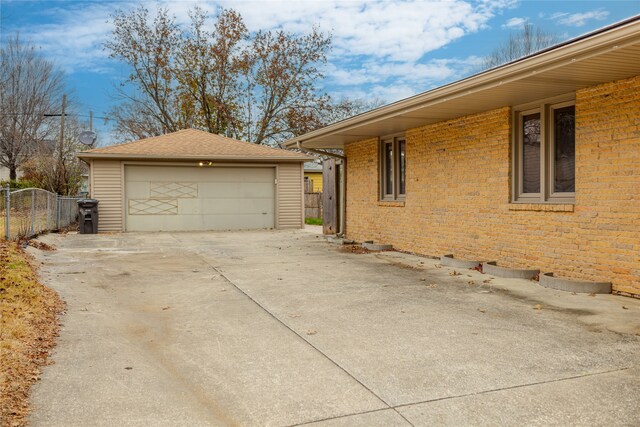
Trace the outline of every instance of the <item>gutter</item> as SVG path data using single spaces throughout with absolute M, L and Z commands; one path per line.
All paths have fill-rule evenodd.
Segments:
M 302 146 L 300 141 L 296 141 L 296 147 L 300 150 L 304 152 L 315 154 L 328 156 L 340 159 L 341 160 L 346 161 L 346 157 L 336 154 L 330 152 L 326 152 L 321 150 L 314 149 L 303 147 Z
M 297 141 L 296 144 L 297 148 L 304 152 L 315 154 L 323 155 L 335 158 L 341 161 L 342 166 L 341 171 L 342 175 L 342 179 L 340 179 L 340 197 L 339 201 L 340 205 L 340 218 L 339 229 L 336 235 L 342 237 L 344 236 L 346 221 L 346 172 L 346 157 L 341 155 L 314 149 L 302 147 L 301 141 Z

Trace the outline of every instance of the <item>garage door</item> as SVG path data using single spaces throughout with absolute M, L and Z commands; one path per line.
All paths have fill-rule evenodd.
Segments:
M 175 231 L 274 228 L 275 218 L 275 167 L 189 167 L 167 166 L 136 166 L 130 165 L 125 167 L 125 203 L 126 231 Z

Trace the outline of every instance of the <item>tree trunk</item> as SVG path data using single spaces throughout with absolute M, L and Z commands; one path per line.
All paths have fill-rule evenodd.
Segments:
M 9 169 L 10 173 L 9 174 L 9 179 L 13 181 L 15 181 L 17 178 L 17 169 L 15 166 L 11 166 Z

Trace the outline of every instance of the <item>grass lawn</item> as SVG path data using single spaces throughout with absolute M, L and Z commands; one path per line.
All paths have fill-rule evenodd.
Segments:
M 41 368 L 46 364 L 49 352 L 53 348 L 59 328 L 58 317 L 65 306 L 56 293 L 39 283 L 32 258 L 15 242 L 0 241 L 0 425 L 15 426 L 26 425 L 28 410 L 28 399 L 30 387 L 38 378 Z
M 305 224 L 310 225 L 323 225 L 323 221 L 322 218 L 306 218 L 305 220 Z

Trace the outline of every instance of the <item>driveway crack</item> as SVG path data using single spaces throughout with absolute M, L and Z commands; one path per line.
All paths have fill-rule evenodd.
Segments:
M 299 333 L 244 290 L 233 282 L 223 271 L 206 260 L 199 251 L 195 250 L 194 253 L 207 265 L 230 285 L 246 297 L 272 318 L 299 338 L 343 372 L 370 393 L 383 404 L 387 407 L 385 408 L 362 412 L 363 413 L 375 412 L 388 409 L 392 410 L 396 413 L 411 426 L 413 427 L 412 423 L 391 405 L 355 376 L 344 367 Z M 313 422 L 321 421 L 323 420 L 314 420 L 295 425 L 302 425 Z M 342 415 L 334 418 L 341 418 L 345 416 L 356 415 L 361 413 Z
M 605 371 L 587 373 L 579 375 L 534 382 L 509 386 L 463 394 L 458 395 L 441 397 L 397 405 L 393 407 L 394 409 L 407 407 L 420 404 L 456 399 L 493 393 L 503 391 L 529 387 L 538 385 L 549 384 L 573 380 L 582 378 L 608 374 L 618 372 L 620 372 L 635 368 L 637 366 L 627 366 L 629 367 L 618 368 Z

